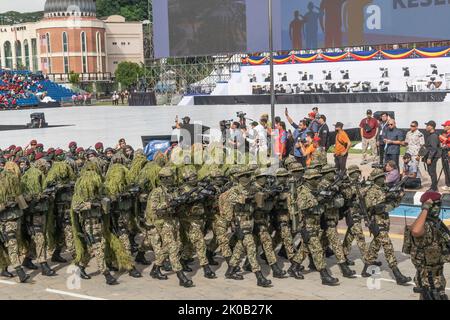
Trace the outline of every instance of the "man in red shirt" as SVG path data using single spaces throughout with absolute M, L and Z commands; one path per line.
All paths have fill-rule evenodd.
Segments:
M 364 165 L 368 163 L 367 159 L 368 153 L 368 147 L 370 146 L 371 151 L 370 151 L 374 161 L 376 161 L 377 153 L 377 147 L 376 138 L 378 131 L 378 122 L 373 116 L 372 110 L 367 110 L 367 117 L 361 120 L 359 127 L 360 127 L 360 132 L 362 139 L 362 147 L 363 159 L 360 165 Z
M 445 191 L 450 191 L 450 120 L 441 125 L 444 127 L 444 131 L 442 135 L 440 135 L 439 139 L 442 145 L 443 149 L 443 154 L 442 158 L 443 164 L 443 168 L 445 175 L 445 181 L 446 185 L 442 189 Z

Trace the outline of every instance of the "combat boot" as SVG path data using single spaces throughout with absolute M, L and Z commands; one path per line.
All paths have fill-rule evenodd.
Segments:
M 216 274 L 212 271 L 209 265 L 204 265 L 206 266 L 203 266 L 204 273 L 204 277 L 208 279 L 214 279 L 216 278 Z
M 112 263 L 107 263 L 106 266 L 108 270 L 114 272 L 118 272 L 119 270 L 119 269 L 115 267 Z
M 163 263 L 162 269 L 167 272 L 168 272 L 172 271 L 172 267 L 169 259 L 165 259 Z
M 249 261 L 247 257 L 246 259 L 243 266 L 243 270 L 249 272 L 253 271 L 252 270 L 250 262 Z
M 67 263 L 67 260 L 62 257 L 61 254 L 61 250 L 60 248 L 56 248 L 52 255 L 51 261 L 57 263 Z
M 118 283 L 116 279 L 111 275 L 110 271 L 106 271 L 102 274 L 105 276 L 106 283 L 109 285 L 117 285 Z
M 285 246 L 283 244 L 278 253 L 278 256 L 287 260 L 288 260 L 288 258 Z
M 47 276 L 52 276 L 56 275 L 56 272 L 50 268 L 46 261 L 45 263 L 41 263 L 42 275 Z
M 272 266 L 271 264 L 272 274 L 274 276 L 272 277 L 281 279 L 286 278 L 286 271 L 282 270 L 278 265 L 279 264 L 275 263 Z
M 1 273 L 0 274 L 1 277 L 12 278 L 15 276 L 12 273 L 8 272 L 7 266 L 6 268 L 2 269 Z
M 85 280 L 89 280 L 91 279 L 91 275 L 90 277 L 86 272 L 85 267 L 77 265 L 78 269 L 79 267 L 80 273 L 80 277 Z
M 131 270 L 129 271 L 129 275 L 134 278 L 141 278 L 142 276 L 142 274 L 133 266 Z
M 145 252 L 143 251 L 138 251 L 138 252 L 135 258 L 135 262 L 136 262 L 142 265 L 149 265 L 152 263 L 146 259 L 145 256 Z
M 371 274 L 367 272 L 367 270 L 370 265 L 366 263 L 363 268 L 362 273 L 361 271 L 361 275 L 363 278 L 367 278 L 372 276 Z
M 218 262 L 214 260 L 214 252 L 213 252 L 209 250 L 206 251 L 206 256 L 208 260 L 208 264 L 210 265 L 217 266 L 219 263 Z
M 24 259 L 22 265 L 24 267 L 31 270 L 37 270 L 38 268 L 38 266 L 34 264 L 33 263 L 31 258 L 27 257 L 25 258 Z
M 355 262 L 351 260 L 347 257 L 346 258 L 346 262 L 344 262 L 348 265 L 346 266 L 354 266 L 355 264 Z
M 396 267 L 392 268 L 393 273 L 396 281 L 398 285 L 405 285 L 412 280 L 411 277 L 407 277 L 402 274 L 398 268 L 399 267 Z
M 382 266 L 382 262 L 378 261 L 374 261 L 372 264 L 372 265 L 379 266 L 379 267 Z
M 179 280 L 179 285 L 184 287 L 186 288 L 193 287 L 194 285 L 192 281 L 193 280 L 188 279 L 184 273 L 183 271 L 179 271 L 176 273 Z
M 339 264 L 340 269 L 342 273 L 343 277 L 350 278 L 356 278 L 356 271 L 350 269 L 348 265 L 344 262 L 344 263 Z
M 292 277 L 296 279 L 303 280 L 304 278 L 304 277 L 300 270 L 300 264 L 299 264 L 296 262 L 292 262 L 290 267 L 288 270 L 288 274 Z
M 162 280 L 166 280 L 168 279 L 167 275 L 162 274 L 161 270 L 161 267 L 154 264 L 152 269 L 150 273 L 150 276 L 155 279 Z
M 185 272 L 192 272 L 192 270 L 188 265 L 187 261 L 185 260 L 181 260 L 180 262 L 182 266 L 182 271 Z
M 271 281 L 265 278 L 261 271 L 257 271 L 256 273 L 255 271 L 255 275 L 257 279 L 257 285 L 263 287 L 271 287 Z
M 319 271 L 322 282 L 323 285 L 334 286 L 335 286 L 339 285 L 339 281 L 338 279 L 333 277 L 329 274 L 327 269 L 326 268 L 324 269 Z
M 334 256 L 334 254 L 333 250 L 329 247 L 327 247 L 325 251 L 325 255 L 327 259 L 328 258 Z
M 26 274 L 26 273 L 22 267 L 18 267 L 16 268 L 15 268 L 17 275 L 19 278 L 20 283 L 25 283 L 30 277 L 30 276 Z
M 309 271 L 317 271 L 317 269 L 314 263 L 313 259 L 311 255 L 309 255 L 309 266 L 308 264 Z
M 241 274 L 238 274 L 235 267 L 231 266 L 229 266 L 225 274 L 226 279 L 241 280 L 245 279 L 244 278 Z

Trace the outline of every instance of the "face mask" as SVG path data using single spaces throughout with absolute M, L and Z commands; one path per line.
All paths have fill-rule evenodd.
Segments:
M 164 177 L 163 179 L 162 177 L 160 181 L 163 186 L 169 187 L 174 185 L 174 181 L 172 177 Z
M 258 177 L 256 180 L 257 184 L 260 184 L 258 185 L 262 186 L 266 185 L 267 181 L 267 178 L 263 176 L 264 177 Z
M 312 188 L 314 189 L 317 188 L 318 184 L 319 184 L 319 180 L 318 178 L 314 178 L 314 179 L 307 180 L 307 184 Z
M 439 217 L 441 210 L 441 203 L 434 203 L 432 208 L 430 209 L 428 214 L 429 214 L 430 217 L 437 218 Z
M 327 173 L 324 177 L 325 179 L 329 181 L 333 181 L 335 176 L 335 173 L 331 172 L 332 173 Z
M 301 171 L 297 172 L 294 172 L 293 175 L 294 179 L 298 181 L 299 180 L 301 180 L 303 176 L 303 172 Z
M 239 179 L 239 184 L 243 185 L 241 186 L 246 186 L 250 184 L 251 180 L 251 177 L 249 176 L 241 176 Z
M 287 180 L 287 178 L 285 177 L 277 177 L 277 184 L 281 185 L 286 184 Z

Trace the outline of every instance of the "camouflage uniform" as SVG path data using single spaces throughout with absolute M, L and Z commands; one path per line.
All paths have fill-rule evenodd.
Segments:
M 344 254 L 347 258 L 347 262 L 351 250 L 353 242 L 356 238 L 357 246 L 360 252 L 362 261 L 365 263 L 367 254 L 367 246 L 362 227 L 362 222 L 363 218 L 360 207 L 359 201 L 360 201 L 357 195 L 358 192 L 356 184 L 362 184 L 359 180 L 361 172 L 357 166 L 350 166 L 347 172 L 350 178 L 343 183 L 341 190 L 346 202 L 346 206 L 347 210 L 346 215 L 346 220 L 348 228 L 345 235 L 343 243 Z
M 339 238 L 337 230 L 337 226 L 339 222 L 339 209 L 345 204 L 341 194 L 334 192 L 332 198 L 319 196 L 319 202 L 324 206 L 324 212 L 323 216 L 324 220 L 324 224 L 323 237 L 325 237 L 334 253 L 338 263 L 341 264 L 346 262 L 346 259 L 343 250 L 342 244 Z M 335 168 L 330 165 L 326 165 L 322 168 L 321 173 L 324 177 L 318 186 L 318 191 L 327 190 L 331 186 L 335 178 Z

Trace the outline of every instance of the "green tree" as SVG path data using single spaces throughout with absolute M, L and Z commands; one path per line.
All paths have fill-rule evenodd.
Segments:
M 74 72 L 75 71 L 70 71 L 68 78 L 70 84 L 71 83 L 73 85 L 77 85 L 79 82 L 80 75 L 79 74 Z
M 133 84 L 137 82 L 139 78 L 143 75 L 143 69 L 138 63 L 124 61 L 124 62 L 119 63 L 117 69 L 115 73 L 116 82 L 121 83 L 124 87 L 128 88 Z

